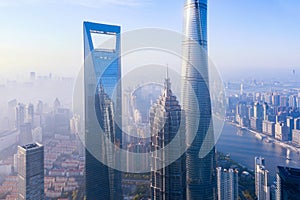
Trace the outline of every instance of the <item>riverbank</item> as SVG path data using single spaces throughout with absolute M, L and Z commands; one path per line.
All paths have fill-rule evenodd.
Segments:
M 229 154 L 232 159 L 238 163 L 239 163 L 253 171 L 255 163 L 254 161 L 255 157 L 260 156 L 265 158 L 266 169 L 268 169 L 270 177 L 270 181 L 275 180 L 276 174 L 277 166 L 281 166 L 294 167 L 296 168 L 300 166 L 300 155 L 294 151 L 290 150 L 272 142 L 267 142 L 264 140 L 258 139 L 253 132 L 251 132 L 245 129 L 239 128 L 237 126 L 230 123 L 225 123 L 222 132 L 218 141 L 216 145 L 217 150 L 226 154 Z
M 227 121 L 226 121 L 227 123 L 243 130 L 246 130 L 253 134 L 255 137 L 267 143 L 273 143 L 282 147 L 293 151 L 299 154 L 300 152 L 300 148 L 293 145 L 293 144 L 280 141 L 263 133 L 261 133 L 257 131 L 255 131 L 247 127 L 240 126 L 240 125 L 233 122 Z

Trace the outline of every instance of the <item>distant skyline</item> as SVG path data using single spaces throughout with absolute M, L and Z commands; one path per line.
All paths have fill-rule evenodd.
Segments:
M 0 22 L 1 26 L 0 39 L 0 77 L 14 77 L 34 70 L 41 75 L 48 75 L 50 72 L 55 75 L 68 76 L 76 76 L 83 63 L 83 35 L 82 31 L 83 21 L 90 21 L 121 25 L 123 32 L 135 29 L 149 27 L 155 27 L 173 30 L 181 33 L 183 22 L 182 17 L 184 0 L 177 1 L 169 0 L 162 1 L 150 0 L 66 0 L 61 1 L 49 0 L 44 1 L 40 0 L 13 0 L 0 2 Z M 296 0 L 274 0 L 264 1 L 258 0 L 244 1 L 229 0 L 225 1 L 219 0 L 209 1 L 208 17 L 209 33 L 208 37 L 209 43 L 209 55 L 224 76 L 228 76 L 232 73 L 237 74 L 256 74 L 261 67 L 265 72 L 269 69 L 277 69 L 289 75 L 293 69 L 300 72 L 300 60 L 298 59 L 300 50 L 300 29 L 298 25 L 300 2 Z

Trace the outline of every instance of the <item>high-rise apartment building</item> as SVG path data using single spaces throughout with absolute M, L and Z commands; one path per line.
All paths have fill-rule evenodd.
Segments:
M 208 200 L 217 198 L 216 189 L 216 165 L 213 130 L 210 126 L 212 116 L 209 86 L 208 69 L 207 42 L 207 0 L 186 0 L 184 8 L 184 34 L 186 37 L 183 42 L 183 56 L 184 58 L 182 66 L 182 108 L 185 112 L 186 130 L 186 139 L 188 146 L 186 153 L 187 191 L 187 199 L 203 199 Z M 196 122 L 195 118 L 199 117 L 199 113 L 200 111 L 200 117 L 199 122 Z M 201 152 L 205 152 L 203 156 Z M 200 108 L 198 113 L 197 108 Z
M 268 171 L 265 167 L 265 162 L 264 158 L 260 157 L 255 157 L 255 193 L 257 197 L 258 200 L 270 200 L 270 188 L 268 185 Z
M 286 107 L 288 104 L 288 98 L 285 96 L 280 96 L 280 106 L 282 107 Z
M 112 164 L 116 159 L 115 154 L 111 154 L 114 149 L 108 149 L 103 138 L 105 137 L 115 144 L 117 148 L 121 148 L 122 141 L 121 126 L 121 85 L 118 83 L 121 77 L 120 50 L 120 27 L 112 25 L 100 24 L 88 22 L 84 22 L 84 56 L 85 60 L 84 69 L 84 82 L 85 104 L 85 136 L 86 158 L 85 167 L 86 189 L 86 196 L 87 200 L 102 199 L 122 199 L 121 172 L 112 169 L 103 163 L 104 160 Z M 103 131 L 99 132 L 99 126 Z M 94 118 L 96 113 L 97 119 Z
M 254 118 L 260 119 L 264 118 L 263 117 L 264 112 L 263 107 L 259 102 L 255 102 L 253 107 L 254 111 Z
M 271 101 L 273 106 L 279 106 L 280 104 L 280 95 L 276 93 L 272 93 Z
M 185 146 L 185 139 L 183 138 L 177 141 L 176 148 L 177 149 L 171 148 L 167 150 L 165 147 L 170 143 L 181 129 L 179 128 L 182 122 L 181 118 L 183 113 L 176 97 L 172 92 L 169 78 L 166 78 L 162 95 L 158 99 L 156 103 L 151 107 L 150 112 L 151 147 L 152 152 L 151 165 L 151 200 L 165 200 L 186 199 L 186 195 L 185 158 L 184 154 L 174 162 L 167 166 L 165 163 L 170 160 L 171 154 L 177 151 Z M 156 166 L 159 166 L 162 161 L 163 169 L 157 169 Z M 157 150 L 165 149 L 161 153 Z
M 287 141 L 291 138 L 291 134 L 290 129 L 286 124 L 287 123 L 281 122 L 277 122 L 275 125 L 275 139 L 277 139 L 283 141 Z
M 297 103 L 296 98 L 297 100 L 296 96 L 292 95 L 290 95 L 289 98 L 289 107 L 296 108 L 297 107 Z
M 233 169 L 223 169 L 220 167 L 218 167 L 217 170 L 217 180 L 218 196 L 218 200 L 238 200 L 238 171 Z
M 34 144 L 29 144 L 22 146 L 18 146 L 17 162 L 18 174 L 18 191 L 19 189 L 18 196 L 19 200 L 38 200 L 36 199 L 43 200 L 44 198 L 44 148 L 41 144 L 33 143 Z

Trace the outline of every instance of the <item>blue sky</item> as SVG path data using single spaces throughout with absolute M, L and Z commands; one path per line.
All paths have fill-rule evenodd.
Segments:
M 180 32 L 182 31 L 183 17 L 183 0 L 69 0 L 9 0 L 0 2 L 0 22 L 1 26 L 0 37 L 0 72 L 2 76 L 33 71 L 37 71 L 42 74 L 52 73 L 67 76 L 75 76 L 83 62 L 82 56 L 83 52 L 82 43 L 82 21 L 91 21 L 121 25 L 123 31 L 147 27 L 156 27 L 165 28 Z M 300 14 L 300 2 L 295 0 L 209 0 L 209 54 L 222 73 L 227 74 L 236 71 L 247 73 L 260 70 L 277 69 L 283 71 L 291 71 L 293 67 L 300 70 L 299 54 L 300 50 L 300 28 L 299 24 Z

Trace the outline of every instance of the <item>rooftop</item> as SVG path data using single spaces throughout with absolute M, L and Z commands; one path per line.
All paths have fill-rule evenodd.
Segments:
M 278 166 L 278 172 L 279 172 L 281 176 L 287 177 L 295 179 L 298 179 L 299 181 L 300 177 L 300 169 L 298 168 L 292 168 L 288 167 Z
M 37 143 L 31 143 L 33 144 L 29 144 L 21 146 L 22 148 L 26 150 L 33 149 L 39 147 L 43 146 L 42 145 Z

